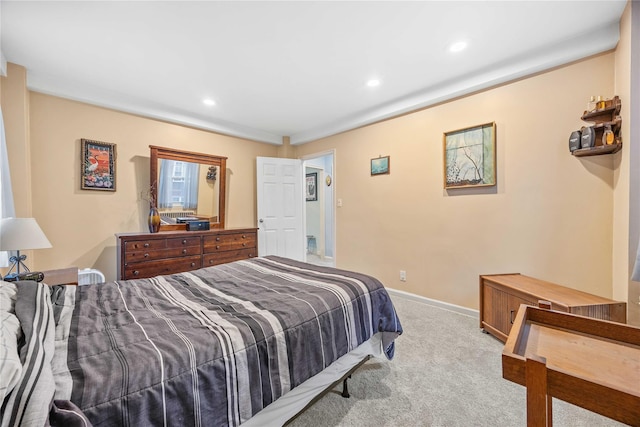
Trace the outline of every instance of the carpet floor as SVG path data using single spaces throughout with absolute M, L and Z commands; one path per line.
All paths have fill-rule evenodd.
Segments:
M 405 332 L 396 341 L 396 354 L 392 361 L 372 359 L 360 368 L 349 381 L 350 398 L 341 398 L 341 385 L 330 392 L 290 423 L 290 427 L 381 426 L 435 426 L 526 427 L 526 389 L 502 378 L 501 357 L 503 343 L 479 330 L 478 319 L 394 294 L 392 298 Z M 553 399 L 553 421 L 555 427 L 606 427 L 624 425 L 570 404 Z

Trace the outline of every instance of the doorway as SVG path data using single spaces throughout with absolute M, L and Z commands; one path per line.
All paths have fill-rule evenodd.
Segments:
M 334 155 L 333 151 L 311 155 L 303 157 L 303 166 L 305 173 L 305 193 L 304 226 L 306 235 L 305 246 L 305 258 L 307 262 L 314 264 L 335 267 L 335 217 L 334 190 L 335 186 L 334 171 Z

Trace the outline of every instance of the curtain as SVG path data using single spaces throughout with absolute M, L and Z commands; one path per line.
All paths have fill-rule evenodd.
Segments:
M 173 207 L 174 203 L 181 204 L 183 209 L 197 210 L 198 198 L 199 170 L 199 164 L 162 159 L 160 163 L 158 194 L 158 208 L 165 209 Z
M 172 207 L 172 201 L 171 197 L 172 189 L 172 178 L 175 161 L 163 159 L 160 163 L 159 182 L 157 193 L 158 197 L 157 204 L 160 209 Z
M 184 209 L 190 209 L 197 210 L 198 200 L 199 164 L 193 163 L 187 163 L 185 169 L 185 186 Z
M 631 280 L 636 282 L 640 282 L 640 243 L 638 247 L 638 248 L 631 278 Z
M 2 218 L 15 217 L 15 208 L 13 199 L 10 175 L 5 136 L 4 126 L 2 112 L 0 107 L 0 217 Z M 9 254 L 6 252 L 0 252 L 0 266 L 9 266 Z

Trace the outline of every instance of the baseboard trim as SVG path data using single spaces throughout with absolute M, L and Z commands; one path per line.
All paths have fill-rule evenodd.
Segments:
M 394 294 L 419 302 L 434 306 L 451 311 L 479 319 L 479 311 L 472 309 L 453 304 L 448 303 L 441 301 L 432 299 L 415 294 L 404 291 L 391 288 L 386 288 L 389 294 L 393 295 Z

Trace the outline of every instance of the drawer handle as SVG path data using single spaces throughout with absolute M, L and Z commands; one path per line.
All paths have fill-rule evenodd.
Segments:
M 186 244 L 187 242 L 186 238 L 185 240 L 182 241 L 182 244 Z
M 194 267 L 195 265 L 195 264 L 193 261 L 191 264 L 191 267 Z
M 144 255 L 144 258 L 148 258 L 149 256 L 148 252 L 147 254 L 146 252 Z
M 220 249 L 220 246 L 218 245 L 216 245 L 216 249 Z
M 148 248 L 150 246 L 149 243 L 145 243 L 144 246 L 146 248 Z
M 220 237 L 216 237 L 216 241 L 220 241 Z
M 246 237 L 246 235 L 242 235 L 242 238 L 245 239 Z
M 248 257 L 251 258 L 255 256 L 253 254 L 249 254 Z
M 510 310 L 510 324 L 513 324 L 514 322 L 514 316 L 515 310 Z
M 213 264 L 214 260 L 212 259 L 209 260 L 210 264 Z
M 243 247 L 246 246 L 246 243 L 243 242 L 242 245 Z
M 187 252 L 186 248 L 185 250 L 184 248 L 182 251 L 183 254 L 186 254 Z
M 139 271 L 138 270 L 134 270 L 136 271 L 133 271 L 134 276 L 135 276 L 139 275 Z

